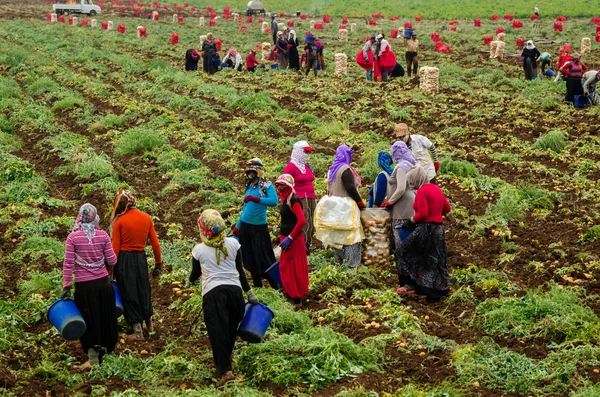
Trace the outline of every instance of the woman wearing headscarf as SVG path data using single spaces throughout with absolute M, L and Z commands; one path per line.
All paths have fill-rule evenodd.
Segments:
M 361 179 L 355 169 L 350 165 L 352 160 L 353 150 L 346 145 L 341 145 L 337 148 L 335 158 L 329 169 L 328 176 L 328 196 L 348 197 L 355 201 L 360 209 L 366 208 L 365 204 L 362 200 L 357 189 L 361 186 Z M 350 245 L 345 245 L 340 249 L 334 249 L 336 258 L 346 264 L 351 268 L 357 268 L 361 261 L 361 242 Z
M 573 102 L 575 95 L 583 95 L 583 86 L 581 81 L 584 74 L 588 72 L 587 66 L 581 62 L 581 58 L 580 54 L 576 53 L 572 55 L 572 61 L 565 63 L 561 69 L 561 73 L 566 77 L 566 92 L 564 102 Z
M 185 70 L 188 71 L 197 71 L 199 59 L 200 59 L 200 56 L 195 49 L 188 49 L 186 53 L 186 59 Z
M 417 293 L 427 296 L 427 302 L 438 302 L 442 296 L 447 295 L 450 286 L 445 236 L 443 223 L 444 217 L 451 210 L 447 199 L 439 187 L 429 182 L 428 174 L 419 166 L 409 171 L 407 178 L 410 186 L 417 191 L 413 207 L 416 213 L 401 227 L 406 228 L 414 227 L 414 231 L 407 237 L 396 251 L 398 276 L 401 287 L 395 291 L 399 294 L 408 295 Z
M 224 237 L 225 223 L 218 211 L 211 209 L 204 210 L 198 220 L 201 243 L 196 245 L 192 251 L 192 271 L 189 278 L 190 283 L 194 283 L 202 276 L 202 307 L 206 326 L 213 353 L 213 357 L 216 368 L 222 378 L 217 383 L 217 388 L 234 379 L 232 372 L 232 354 L 237 334 L 237 330 L 244 314 L 244 302 L 242 290 L 246 292 L 249 304 L 256 304 L 260 302 L 251 290 L 242 266 L 242 255 L 239 242 L 234 238 Z
M 597 84 L 600 79 L 600 71 L 593 70 L 585 73 L 582 78 L 582 82 L 584 95 L 588 97 L 593 105 L 597 105 L 600 104 L 600 99 L 597 92 L 596 87 Z
M 407 179 L 407 174 L 416 166 L 417 162 L 410 150 L 405 143 L 401 141 L 397 141 L 391 146 L 392 154 L 397 163 L 389 179 L 388 186 L 389 193 L 386 201 L 382 203 L 381 207 L 390 209 L 390 214 L 394 247 L 398 248 L 401 243 L 398 230 L 395 228 L 401 225 L 414 214 L 413 205 L 415 197 L 415 192 L 409 185 Z
M 129 190 L 122 190 L 116 193 L 111 220 L 112 245 L 118 260 L 114 272 L 123 303 L 125 321 L 133 327 L 135 339 L 143 340 L 142 322 L 145 322 L 147 331 L 150 332 L 154 331 L 152 319 L 153 311 L 151 300 L 151 291 L 148 274 L 148 266 L 145 251 L 146 242 L 150 240 L 154 256 L 155 264 L 153 275 L 158 276 L 162 271 L 162 261 L 160 244 L 151 217 L 136 208 L 136 199 Z
M 282 31 L 277 31 L 277 37 L 276 48 L 278 56 L 279 69 L 286 69 L 288 65 L 288 42 L 284 35 Z
M 295 30 L 290 30 L 288 37 L 288 48 L 289 46 L 288 52 L 289 68 L 294 70 L 299 71 L 300 67 L 298 48 L 299 44 Z
M 541 54 L 539 50 L 535 46 L 532 40 L 526 41 L 526 45 L 522 52 L 521 57 L 523 64 L 525 75 L 526 80 L 533 80 L 537 78 L 537 61 Z
M 306 224 L 306 220 L 300 199 L 294 190 L 294 178 L 288 174 L 283 174 L 275 181 L 275 186 L 281 203 L 280 210 L 280 246 L 282 249 L 279 267 L 282 284 L 285 295 L 295 304 L 299 304 L 302 298 L 308 294 L 308 262 L 306 252 L 306 245 L 303 232 L 303 228 Z
M 274 60 L 272 56 L 271 45 L 271 44 L 267 42 L 263 42 L 261 48 L 262 48 L 261 57 L 261 63 L 265 65 L 270 65 L 274 63 Z
M 232 233 L 239 236 L 244 261 L 244 267 L 251 273 L 254 287 L 262 287 L 262 278 L 266 278 L 272 288 L 278 288 L 277 283 L 264 273 L 275 261 L 267 221 L 267 208 L 276 206 L 278 202 L 277 193 L 271 182 L 264 179 L 264 169 L 262 161 L 255 157 L 246 163 L 245 173 L 246 177 L 246 188 L 244 196 L 244 206 Z
M 298 141 L 293 146 L 291 157 L 291 161 L 288 163 L 283 172 L 292 176 L 295 182 L 295 191 L 301 202 L 306 222 L 303 230 L 306 243 L 306 252 L 309 253 L 311 244 L 315 233 L 314 221 L 313 219 L 316 206 L 316 196 L 313 183 L 315 179 L 314 175 L 310 166 L 307 162 L 310 154 L 314 149 L 310 147 L 307 141 Z
M 233 69 L 238 71 L 242 71 L 242 59 L 241 55 L 233 48 L 230 48 L 227 53 L 222 62 L 225 63 L 229 64 Z
M 381 206 L 388 194 L 388 181 L 394 170 L 392 156 L 386 152 L 379 152 L 378 157 L 378 164 L 381 170 L 374 182 L 368 193 L 369 197 L 367 204 L 367 208 L 376 208 Z
M 217 56 L 217 47 L 212 33 L 208 33 L 206 36 L 206 40 L 204 40 L 202 44 L 203 58 L 203 67 L 205 72 L 209 74 L 213 74 L 217 72 L 218 68 L 214 62 L 213 57 Z
M 61 299 L 70 299 L 72 285 L 75 284 L 74 300 L 86 324 L 86 329 L 80 341 L 83 350 L 88 356 L 88 361 L 79 368 L 89 368 L 93 365 L 100 365 L 104 355 L 112 353 L 118 340 L 118 329 L 114 290 L 108 277 L 107 266 L 113 267 L 117 259 L 112 247 L 108 233 L 98 228 L 99 219 L 96 208 L 87 202 L 79 210 L 73 230 L 67 238 L 65 246 L 65 256 L 63 264 L 63 287 Z

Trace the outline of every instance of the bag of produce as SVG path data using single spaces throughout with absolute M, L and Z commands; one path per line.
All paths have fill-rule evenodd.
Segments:
M 368 266 L 372 265 L 381 266 L 385 266 L 389 265 L 390 251 L 390 216 L 389 211 L 379 208 L 371 208 L 361 211 L 361 219 L 365 236 L 365 240 L 363 244 L 362 255 L 362 263 Z

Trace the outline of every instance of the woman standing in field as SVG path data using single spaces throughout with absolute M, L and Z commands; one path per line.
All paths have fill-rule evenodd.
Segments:
M 358 189 L 361 185 L 361 180 L 355 169 L 350 165 L 352 160 L 353 150 L 345 145 L 340 145 L 336 151 L 336 156 L 328 171 L 328 196 L 348 197 L 354 201 L 360 210 L 366 207 L 359 194 Z M 334 249 L 336 258 L 346 264 L 350 268 L 355 268 L 359 266 L 361 262 L 361 241 L 350 245 L 343 245 L 341 249 Z
M 217 65 L 213 61 L 213 57 L 217 56 L 217 47 L 212 33 L 208 33 L 206 36 L 206 40 L 204 40 L 202 44 L 203 58 L 203 67 L 205 72 L 209 74 L 213 74 L 217 72 Z
M 264 169 L 262 161 L 256 157 L 246 163 L 245 173 L 246 177 L 246 186 L 243 209 L 232 233 L 239 236 L 244 261 L 244 266 L 252 275 L 254 287 L 262 287 L 262 277 L 266 278 L 272 288 L 278 288 L 277 283 L 264 273 L 275 261 L 267 221 L 267 208 L 276 206 L 278 202 L 276 190 L 270 182 L 264 179 Z
M 315 150 L 305 141 L 298 141 L 293 146 L 291 157 L 291 161 L 288 163 L 283 172 L 292 176 L 295 183 L 295 191 L 300 199 L 302 206 L 306 223 L 303 230 L 306 243 L 306 251 L 308 255 L 310 248 L 315 232 L 313 217 L 316 206 L 316 196 L 313 183 L 315 179 L 314 175 L 310 166 L 307 162 L 309 155 Z
M 532 40 L 526 41 L 526 48 L 522 52 L 521 57 L 523 62 L 523 66 L 526 80 L 533 80 L 537 78 L 537 62 L 541 54 L 539 50 L 535 46 Z
M 561 69 L 561 73 L 566 77 L 566 92 L 564 100 L 566 102 L 573 102 L 575 95 L 582 95 L 583 93 L 582 77 L 588 70 L 587 66 L 580 61 L 581 57 L 577 52 L 572 57 L 572 61 L 565 63 Z
M 289 68 L 294 70 L 299 71 L 300 67 L 298 48 L 299 44 L 296 34 L 295 30 L 290 30 L 288 36 L 288 43 L 289 51 L 288 49 Z
M 414 204 L 415 215 L 403 224 L 402 228 L 409 229 L 414 227 L 414 231 L 404 240 L 396 252 L 397 260 L 397 271 L 401 287 L 396 290 L 397 294 L 408 295 L 417 293 L 427 296 L 427 302 L 438 302 L 442 296 L 447 295 L 450 286 L 444 226 L 443 225 L 444 215 L 450 212 L 450 206 L 444 194 L 438 186 L 429 182 L 428 174 L 419 166 L 411 170 L 407 177 L 409 185 L 417 191 Z
M 389 179 L 387 188 L 389 193 L 385 202 L 381 204 L 381 207 L 390 209 L 390 214 L 392 230 L 393 242 L 395 249 L 399 248 L 401 243 L 399 233 L 396 227 L 401 225 L 413 215 L 414 211 L 412 207 L 415 199 L 415 192 L 409 185 L 407 179 L 408 173 L 415 167 L 417 163 L 411 152 L 403 141 L 398 141 L 393 144 L 391 149 L 393 156 L 397 163 Z
M 78 368 L 84 369 L 91 368 L 92 365 L 100 365 L 104 355 L 112 353 L 118 339 L 118 330 L 114 291 L 108 276 L 106 265 L 111 267 L 116 263 L 117 259 L 112 247 L 109 236 L 98 227 L 99 219 L 96 208 L 87 202 L 80 209 L 72 232 L 67 238 L 65 246 L 65 256 L 63 264 L 63 282 L 62 299 L 69 299 L 71 295 L 71 289 L 74 281 L 75 287 L 74 300 L 86 324 L 86 329 L 80 341 L 83 350 L 88 356 L 89 360 Z
M 394 170 L 392 156 L 386 152 L 378 152 L 378 164 L 381 170 L 376 179 L 368 194 L 369 198 L 367 205 L 368 208 L 377 208 L 382 206 L 388 194 L 388 181 Z
M 134 339 L 143 340 L 142 322 L 146 322 L 146 328 L 148 332 L 154 331 L 152 319 L 153 312 L 146 254 L 144 250 L 148 239 L 150 240 L 155 260 L 154 276 L 158 276 L 162 271 L 162 263 L 161 250 L 151 217 L 147 214 L 136 209 L 136 200 L 129 190 L 122 190 L 117 193 L 114 202 L 114 207 L 111 217 L 112 243 L 114 251 L 118 258 L 114 272 L 123 303 L 125 321 L 134 328 Z
M 300 199 L 294 190 L 294 178 L 288 174 L 283 174 L 275 181 L 275 186 L 281 203 L 280 210 L 280 246 L 282 249 L 279 266 L 282 284 L 285 295 L 295 304 L 299 304 L 302 298 L 308 294 L 308 262 L 306 254 L 306 245 L 303 232 L 303 228 L 306 223 L 302 203 Z
M 185 70 L 188 71 L 197 71 L 199 59 L 200 59 L 200 56 L 195 49 L 188 49 L 186 53 L 186 61 Z
M 232 372 L 232 355 L 237 334 L 237 329 L 244 315 L 244 302 L 242 290 L 246 292 L 249 304 L 256 304 L 260 302 L 251 290 L 242 266 L 242 256 L 239 242 L 234 238 L 224 237 L 225 223 L 218 211 L 211 209 L 204 210 L 198 220 L 201 242 L 192 249 L 192 270 L 189 280 L 192 284 L 202 277 L 202 306 L 205 322 L 213 353 L 214 362 L 221 378 L 215 386 L 219 387 L 235 378 Z

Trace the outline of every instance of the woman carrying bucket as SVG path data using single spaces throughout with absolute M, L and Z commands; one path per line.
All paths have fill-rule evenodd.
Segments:
M 275 181 L 275 186 L 281 203 L 280 210 L 280 246 L 282 249 L 280 260 L 279 268 L 283 289 L 286 296 L 290 300 L 295 304 L 299 304 L 302 298 L 308 294 L 308 265 L 303 228 L 306 223 L 306 219 L 303 210 L 302 202 L 294 190 L 294 178 L 288 174 L 283 174 Z
M 115 265 L 117 258 L 113 250 L 108 234 L 98 227 L 99 219 L 96 208 L 87 202 L 79 210 L 73 230 L 67 238 L 65 246 L 65 256 L 63 264 L 63 287 L 61 299 L 70 299 L 73 282 L 75 283 L 74 301 L 81 314 L 86 325 L 85 333 L 81 336 L 80 341 L 83 350 L 88 356 L 89 360 L 78 368 L 85 369 L 100 364 L 104 355 L 112 353 L 118 340 L 118 330 L 115 299 L 115 294 L 108 276 L 106 265 L 111 267 Z
M 415 228 L 402 243 L 396 252 L 397 260 L 397 271 L 401 287 L 395 291 L 399 294 L 404 295 L 421 294 L 427 296 L 427 302 L 438 302 L 442 296 L 447 295 L 450 287 L 445 236 L 443 224 L 444 216 L 451 211 L 450 206 L 444 194 L 438 186 L 429 182 L 429 177 L 423 168 L 419 166 L 410 170 L 407 176 L 409 185 L 417 191 L 414 204 L 415 215 L 402 225 L 403 229 Z
M 206 326 L 212 349 L 214 362 L 221 378 L 215 386 L 219 387 L 235 378 L 232 372 L 232 354 L 237 334 L 237 329 L 244 315 L 244 302 L 242 290 L 247 293 L 248 302 L 253 305 L 259 303 L 257 297 L 251 290 L 242 266 L 241 246 L 237 239 L 224 236 L 225 223 L 218 211 L 209 209 L 203 211 L 198 220 L 201 242 L 192 249 L 192 270 L 189 280 L 192 284 L 202 275 L 202 307 Z
M 111 222 L 112 246 L 118 258 L 114 273 L 123 302 L 124 316 L 126 322 L 133 327 L 134 333 L 133 337 L 138 340 L 144 340 L 142 322 L 146 322 L 146 328 L 149 333 L 154 331 L 152 319 L 153 311 L 147 261 L 145 250 L 146 242 L 150 239 L 155 261 L 153 275 L 158 276 L 162 271 L 162 263 L 161 250 L 152 219 L 149 215 L 136 209 L 136 199 L 129 190 L 121 190 L 116 194 Z

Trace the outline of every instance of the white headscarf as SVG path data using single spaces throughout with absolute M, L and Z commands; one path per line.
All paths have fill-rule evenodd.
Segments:
M 290 30 L 288 34 L 288 40 L 295 40 L 296 38 L 296 34 L 295 30 Z
M 530 40 L 526 42 L 526 48 L 531 50 L 535 48 L 534 42 L 531 40 Z
M 299 169 L 302 174 L 306 174 L 306 165 L 309 154 L 305 152 L 304 147 L 310 147 L 306 141 L 299 141 L 294 144 L 291 156 L 291 162 Z

